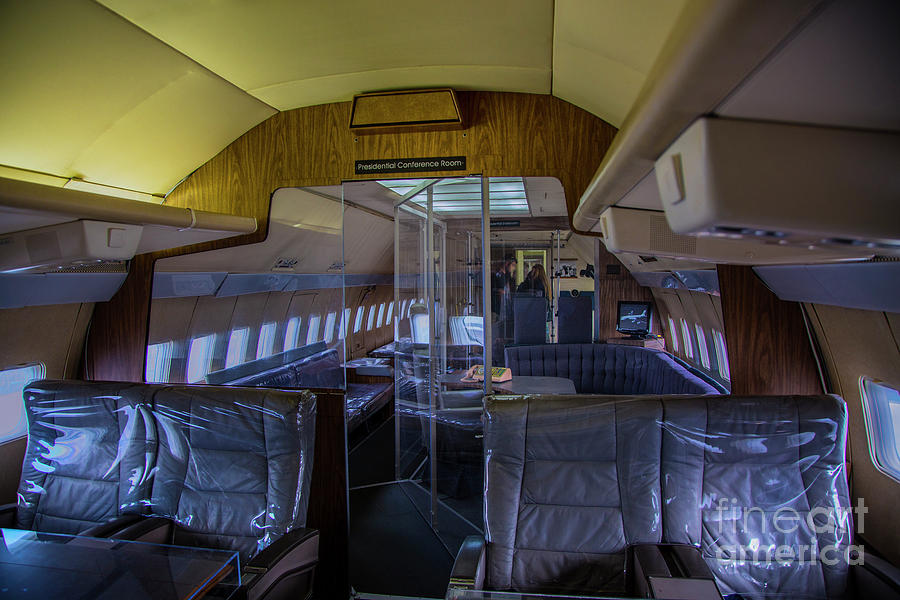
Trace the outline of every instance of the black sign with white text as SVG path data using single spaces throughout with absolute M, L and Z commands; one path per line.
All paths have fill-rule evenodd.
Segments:
M 369 174 L 425 172 L 442 171 L 461 171 L 466 170 L 466 156 L 461 156 L 447 157 L 406 158 L 388 159 L 360 160 L 355 161 L 355 175 Z

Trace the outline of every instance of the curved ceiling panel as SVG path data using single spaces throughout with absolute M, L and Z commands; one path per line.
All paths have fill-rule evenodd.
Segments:
M 328 2 L 285 0 L 154 0 L 48 0 L 40 2 L 3 2 L 0 6 L 0 87 L 0 171 L 8 176 L 63 185 L 70 178 L 161 195 L 244 133 L 279 110 L 349 100 L 355 93 L 385 89 L 450 86 L 457 89 L 551 93 L 619 126 L 686 0 L 459 0 L 451 3 L 416 0 L 335 0 Z
M 181 179 L 249 129 L 276 111 L 104 8 L 88 0 L 59 0 L 43 2 L 4 2 L 0 22 L 0 52 L 4 65 L 0 72 L 0 165 L 89 181 L 162 195 Z
M 415 0 L 396 0 L 389 3 L 355 0 L 324 2 L 299 2 L 292 0 L 193 2 L 163 0 L 150 3 L 139 0 L 101 0 L 104 5 L 253 95 L 282 110 L 351 98 L 352 94 L 379 89 L 437 86 L 543 93 L 550 93 L 553 7 L 552 0 L 458 0 L 452 3 Z
M 591 112 L 616 127 L 620 126 L 635 100 L 648 74 L 687 0 L 628 0 L 556 0 L 553 43 L 553 95 Z

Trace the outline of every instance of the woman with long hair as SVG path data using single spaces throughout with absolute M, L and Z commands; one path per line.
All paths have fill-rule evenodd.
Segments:
M 550 297 L 550 283 L 543 265 L 539 263 L 534 265 L 530 274 L 532 278 L 532 288 L 534 291 L 535 295 L 541 295 L 545 297 Z

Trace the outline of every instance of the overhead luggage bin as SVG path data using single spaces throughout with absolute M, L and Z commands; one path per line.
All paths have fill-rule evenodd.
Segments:
M 842 248 L 867 248 L 879 253 L 900 254 L 900 210 L 896 201 L 900 194 L 900 180 L 895 173 L 900 160 L 900 134 L 813 126 L 702 117 L 689 126 L 663 153 L 655 163 L 655 175 L 668 224 L 675 233 L 747 239 L 767 239 L 786 246 Z
M 748 239 L 732 239 L 725 237 L 683 235 L 672 231 L 663 212 L 616 207 L 608 207 L 600 216 L 600 226 L 607 249 L 615 254 L 625 253 L 702 262 L 756 265 L 789 264 L 806 264 L 866 259 L 872 256 L 872 250 L 862 247 L 795 246 L 781 244 L 781 238 L 765 236 L 752 236 Z

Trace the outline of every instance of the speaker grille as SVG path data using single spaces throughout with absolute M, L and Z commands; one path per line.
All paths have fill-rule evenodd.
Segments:
M 653 215 L 650 219 L 650 250 L 668 253 L 673 253 L 680 256 L 689 256 L 696 255 L 697 251 L 697 241 L 694 237 L 675 234 L 669 227 L 663 215 Z
M 49 273 L 124 273 L 128 271 L 128 266 L 126 261 L 98 261 L 93 263 L 64 266 L 59 267 L 45 271 Z

